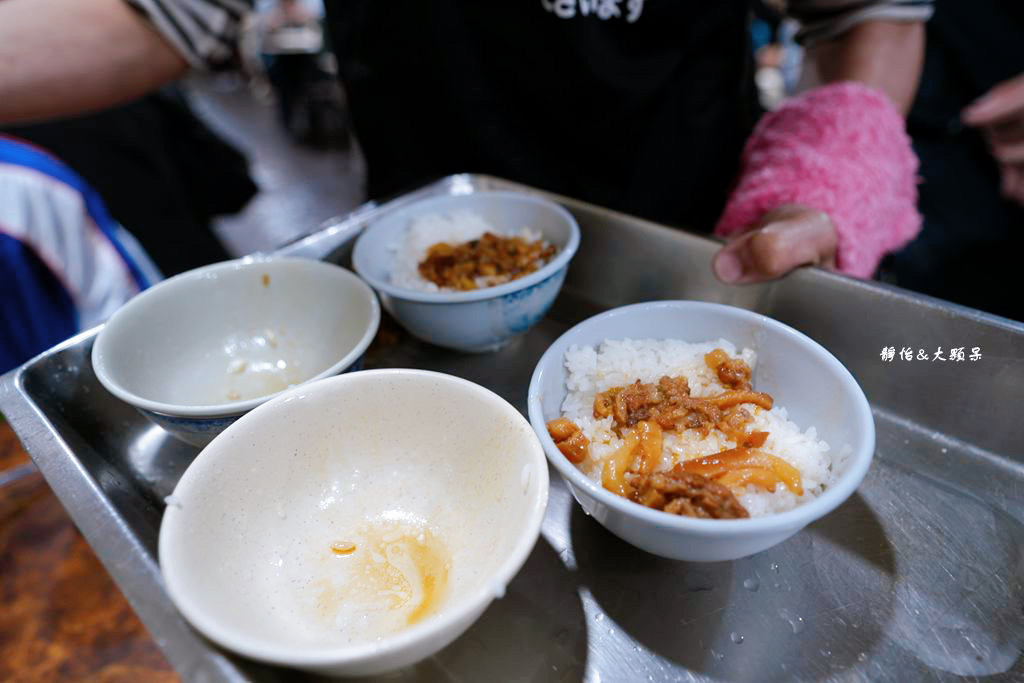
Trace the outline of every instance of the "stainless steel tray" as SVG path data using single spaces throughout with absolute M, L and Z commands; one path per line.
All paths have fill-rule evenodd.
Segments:
M 1024 681 L 1024 418 L 1024 325 L 876 284 L 806 269 L 770 285 L 737 288 L 718 285 L 708 267 L 716 242 L 562 197 L 551 196 L 575 213 L 584 236 L 562 294 L 548 317 L 517 343 L 490 356 L 461 355 L 404 337 L 370 350 L 367 367 L 410 366 L 445 371 L 489 386 L 524 411 L 529 374 L 545 348 L 571 324 L 608 307 L 649 299 L 692 298 L 733 304 L 762 312 L 802 330 L 829 348 L 857 377 L 872 403 L 878 428 L 877 458 L 859 491 L 838 510 L 778 547 L 739 562 L 692 564 L 663 560 L 632 549 L 583 514 L 555 473 L 542 538 L 508 591 L 467 633 L 437 656 L 387 679 L 446 681 L 551 680 L 944 680 L 989 677 Z M 164 500 L 197 451 L 168 436 L 101 388 L 88 359 L 96 330 L 81 334 L 0 378 L 0 407 L 50 484 L 174 666 L 186 680 L 293 680 L 302 675 L 237 659 L 206 642 L 182 620 L 165 593 L 154 553 Z M 351 238 L 369 221 L 421 196 L 495 189 L 535 190 L 491 177 L 458 175 L 381 205 L 371 204 L 280 250 L 345 263 Z M 965 347 L 965 361 L 900 360 L 902 347 L 929 351 Z M 892 346 L 897 356 L 883 361 L 882 348 Z M 968 360 L 973 347 L 980 349 L 980 360 Z

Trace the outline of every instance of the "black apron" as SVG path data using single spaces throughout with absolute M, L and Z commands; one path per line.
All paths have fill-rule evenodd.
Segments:
M 760 112 L 752 77 L 748 1 L 634 0 L 521 0 L 507 3 L 475 0 L 327 0 L 328 26 L 348 96 L 355 129 L 367 159 L 369 195 L 383 197 L 453 172 L 476 172 L 493 174 L 663 222 L 709 231 L 720 213 L 736 172 L 741 148 Z

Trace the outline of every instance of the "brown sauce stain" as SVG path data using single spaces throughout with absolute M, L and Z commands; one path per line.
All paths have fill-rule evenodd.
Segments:
M 411 625 L 436 612 L 446 593 L 449 565 L 447 557 L 436 538 L 431 535 L 426 542 L 420 542 L 417 538 L 405 537 L 395 543 L 403 544 L 419 573 L 421 580 L 421 591 L 422 597 L 419 602 L 407 617 L 407 623 Z
M 333 542 L 330 547 L 332 555 L 350 557 L 359 563 L 354 574 L 355 578 L 348 584 L 340 587 L 326 582 L 318 582 L 317 608 L 322 617 L 328 617 L 338 612 L 346 601 L 358 603 L 383 597 L 387 610 L 405 613 L 404 623 L 410 626 L 437 612 L 447 596 L 450 565 L 450 555 L 446 547 L 427 527 L 403 522 L 389 521 L 365 526 L 354 541 Z

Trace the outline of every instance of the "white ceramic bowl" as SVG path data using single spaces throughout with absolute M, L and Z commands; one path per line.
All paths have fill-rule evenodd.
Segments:
M 550 462 L 558 470 L 581 506 L 611 532 L 639 548 L 664 557 L 693 561 L 729 560 L 751 555 L 779 543 L 838 506 L 851 495 L 866 474 L 874 453 L 875 428 L 867 398 L 851 374 L 831 353 L 805 335 L 766 316 L 730 306 L 692 301 L 662 301 L 625 306 L 595 316 L 566 331 L 543 355 L 532 376 L 528 398 L 529 418 L 541 439 Z M 627 338 L 677 339 L 695 343 L 724 337 L 739 348 L 751 347 L 758 355 L 753 381 L 756 390 L 768 392 L 802 430 L 815 425 L 819 437 L 828 442 L 835 454 L 850 448 L 836 482 L 817 498 L 784 512 L 757 518 L 718 520 L 676 516 L 642 506 L 603 489 L 564 457 L 547 433 L 546 422 L 559 416 L 566 392 L 564 354 L 571 345 L 594 346 L 604 340 Z
M 428 342 L 466 352 L 484 352 L 498 349 L 526 331 L 544 316 L 560 290 L 569 264 L 579 244 L 579 228 L 571 214 L 558 204 L 534 195 L 502 191 L 436 197 L 411 204 L 368 226 L 355 244 L 352 257 L 355 270 L 378 291 L 384 306 L 410 333 Z M 502 285 L 465 292 L 427 292 L 396 286 L 391 280 L 397 247 L 414 217 L 433 213 L 446 214 L 458 210 L 470 211 L 480 216 L 500 232 L 511 233 L 525 226 L 541 232 L 546 240 L 558 247 L 558 253 L 543 267 L 527 276 Z
M 196 446 L 203 446 L 241 415 L 290 386 L 360 368 L 363 354 L 379 328 L 380 308 L 373 291 L 353 273 L 326 262 L 304 259 L 260 259 L 246 258 L 207 266 L 172 277 L 139 294 L 116 312 L 99 332 L 92 351 L 93 370 L 105 388 L 177 437 Z
M 159 560 L 169 593 L 184 616 L 207 637 L 226 648 L 261 661 L 331 674 L 364 675 L 399 668 L 433 654 L 461 634 L 506 587 L 536 543 L 547 500 L 548 474 L 543 449 L 529 424 L 513 406 L 484 387 L 449 375 L 417 370 L 391 369 L 350 373 L 294 389 L 244 415 L 203 450 L 183 475 L 167 505 L 159 535 Z M 447 561 L 447 581 L 435 577 L 433 590 L 426 576 Z M 335 543 L 353 543 L 353 553 L 338 556 L 330 548 Z M 435 608 L 408 625 L 425 601 Z

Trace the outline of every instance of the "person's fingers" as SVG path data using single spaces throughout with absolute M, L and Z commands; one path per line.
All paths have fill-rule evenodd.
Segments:
M 1000 194 L 1005 197 L 1009 198 L 1014 186 L 1013 167 L 1002 163 L 999 167 L 1000 179 Z
M 717 277 L 723 282 L 738 284 L 766 281 L 780 277 L 801 265 L 815 265 L 834 266 L 837 240 L 834 225 L 826 213 L 800 206 L 773 212 L 762 220 L 763 225 L 727 243 L 714 257 L 712 267 Z
M 973 126 L 985 126 L 1019 117 L 1024 109 L 1024 73 L 998 84 L 963 110 L 961 117 L 966 124 Z
M 1003 196 L 1023 206 L 1024 206 L 1024 167 L 1017 165 L 1001 165 L 1000 169 L 1001 179 L 1001 192 Z
M 993 144 L 991 148 L 991 152 L 994 158 L 1002 165 L 1012 165 L 1024 163 L 1024 142 L 1012 144 Z
M 1021 116 L 1006 120 L 986 126 L 983 128 L 984 135 L 990 146 L 1009 145 L 1020 143 L 1024 143 L 1024 113 Z

